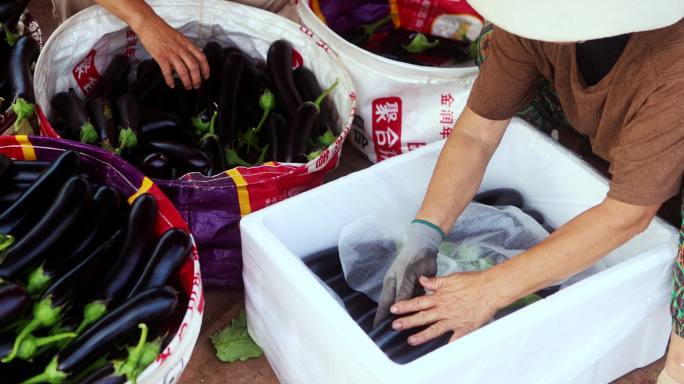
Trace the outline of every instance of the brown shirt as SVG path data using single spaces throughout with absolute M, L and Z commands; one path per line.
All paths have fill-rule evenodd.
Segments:
M 566 117 L 577 131 L 589 137 L 593 151 L 610 163 L 611 179 L 609 197 L 635 205 L 659 204 L 678 193 L 684 171 L 684 19 L 671 27 L 632 34 L 622 54 L 609 73 L 595 86 L 586 86 L 576 64 L 575 44 L 549 43 L 522 38 L 497 28 L 492 34 L 490 52 L 482 66 L 469 98 L 468 105 L 478 115 L 493 120 L 506 120 L 528 104 L 533 94 L 535 83 L 541 73 L 555 89 Z

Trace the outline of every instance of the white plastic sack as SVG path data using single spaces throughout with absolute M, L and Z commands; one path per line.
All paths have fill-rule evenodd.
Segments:
M 443 276 L 458 272 L 480 271 L 511 258 L 532 247 L 548 236 L 548 232 L 536 221 L 516 207 L 494 207 L 476 203 L 470 203 L 455 223 L 440 246 L 437 257 L 437 276 Z M 405 242 L 405 234 L 409 221 L 397 221 L 395 212 L 400 211 L 400 207 L 393 207 L 361 217 L 344 226 L 340 234 L 339 255 L 345 278 L 350 287 L 365 294 L 377 302 L 381 294 L 384 277 Z
M 434 68 L 403 63 L 387 59 L 371 53 L 348 42 L 336 34 L 316 16 L 309 6 L 310 0 L 295 1 L 302 24 L 325 41 L 347 66 L 357 90 L 357 111 L 364 121 L 364 128 L 354 127 L 352 131 L 351 142 L 365 154 L 371 161 L 376 162 L 416 149 L 426 144 L 446 138 L 451 132 L 453 126 L 460 113 L 469 88 L 477 75 L 478 70 L 475 66 L 459 68 Z

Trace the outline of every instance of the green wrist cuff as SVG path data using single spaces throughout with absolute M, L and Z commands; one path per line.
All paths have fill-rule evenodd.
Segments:
M 414 223 L 418 223 L 426 225 L 432 228 L 438 232 L 441 236 L 442 241 L 446 240 L 446 235 L 442 229 L 438 226 L 426 220 L 420 219 L 415 219 L 411 222 Z

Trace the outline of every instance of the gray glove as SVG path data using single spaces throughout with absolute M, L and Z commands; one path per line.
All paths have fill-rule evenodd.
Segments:
M 437 254 L 438 248 L 444 237 L 442 230 L 434 224 L 421 220 L 414 220 L 409 227 L 405 244 L 390 267 L 384 278 L 382 293 L 380 297 L 374 323 L 374 327 L 390 316 L 389 308 L 396 302 L 409 299 L 424 293 L 422 286 L 419 285 L 418 280 L 421 275 L 429 277 L 435 276 L 437 272 Z

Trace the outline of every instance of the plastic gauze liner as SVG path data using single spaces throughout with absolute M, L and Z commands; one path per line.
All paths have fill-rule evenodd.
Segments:
M 447 239 L 441 243 L 438 255 L 438 277 L 457 272 L 480 271 L 502 262 L 530 248 L 548 236 L 548 232 L 534 219 L 517 208 L 512 206 L 494 207 L 471 202 L 466 208 L 447 235 Z M 384 276 L 404 243 L 403 235 L 409 221 L 397 221 L 380 213 L 365 216 L 350 223 L 342 229 L 339 241 L 339 254 L 346 282 L 354 289 L 364 293 L 377 302 L 381 294 Z

